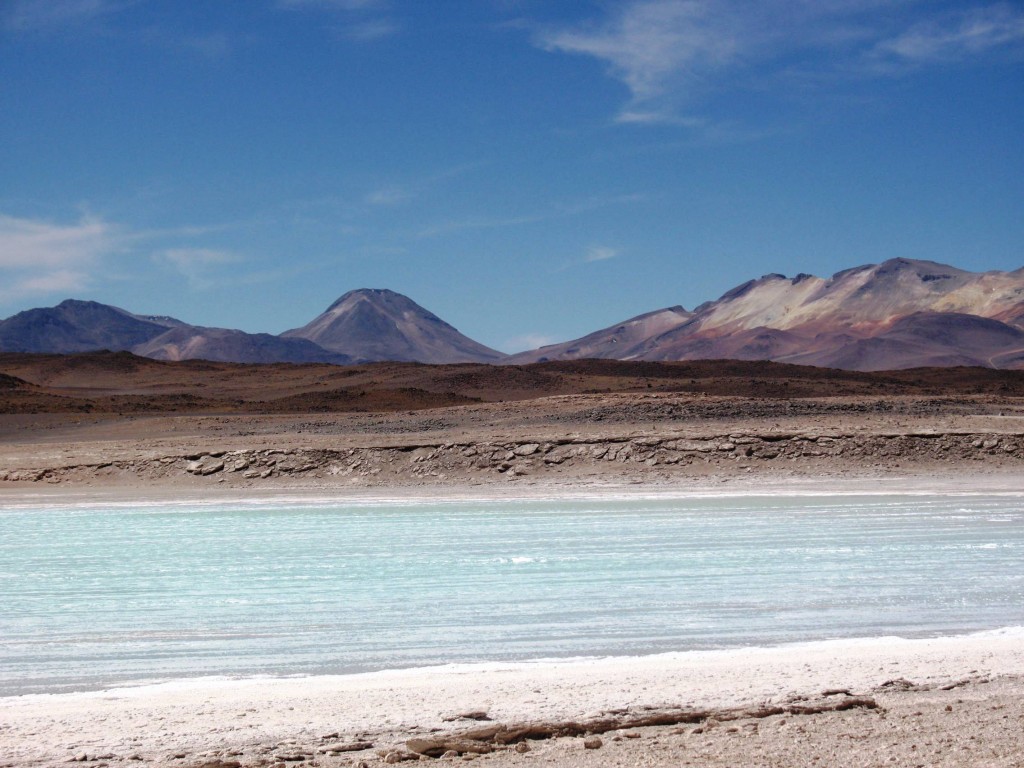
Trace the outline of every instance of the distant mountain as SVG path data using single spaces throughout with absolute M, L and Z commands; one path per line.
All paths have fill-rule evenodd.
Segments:
M 294 363 L 321 362 L 348 364 L 356 361 L 349 356 L 328 351 L 311 342 L 300 339 L 285 339 L 267 334 L 249 334 L 241 331 L 193 326 L 171 317 L 137 315 L 119 308 L 91 301 L 65 300 L 55 307 L 27 310 L 0 322 L 0 351 L 62 354 L 103 350 L 132 352 L 137 355 L 165 360 L 200 359 L 228 362 L 251 363 L 286 362 Z
M 137 345 L 130 350 L 135 354 L 161 360 L 175 360 L 198 359 L 223 362 L 258 363 L 332 363 L 342 365 L 360 362 L 347 355 L 329 351 L 306 339 L 281 337 L 263 333 L 251 334 L 237 330 L 180 325 L 142 344 Z
M 371 361 L 403 361 L 427 363 L 495 362 L 502 358 L 503 354 L 480 344 L 459 333 L 456 329 L 403 295 L 388 290 L 374 289 L 361 289 L 344 294 L 323 313 L 301 328 L 286 331 L 281 337 L 307 339 L 331 351 Z
M 795 363 L 856 370 L 891 370 L 915 367 L 945 367 L 959 365 L 999 368 L 1019 368 L 1024 360 L 1024 330 L 989 318 L 959 313 L 921 312 L 898 318 L 883 331 L 875 335 L 822 349 L 789 355 L 787 359 Z
M 764 327 L 803 333 L 848 330 L 855 335 L 867 336 L 884 327 L 895 318 L 919 312 L 952 312 L 994 318 L 1015 308 L 1024 308 L 1024 271 L 975 273 L 928 261 L 893 259 L 877 265 L 868 265 L 842 271 L 828 279 L 802 274 L 790 279 L 780 275 L 771 275 L 743 284 L 714 301 L 696 308 L 691 331 L 725 333 Z
M 881 370 L 933 365 L 978 365 L 1002 368 L 1024 368 L 1024 271 L 974 273 L 933 262 L 895 259 L 879 264 L 847 269 L 827 279 L 804 274 L 791 278 L 775 273 L 743 284 L 696 308 L 689 317 L 667 330 L 655 330 L 631 344 L 614 344 L 613 358 L 627 360 L 687 360 L 724 358 L 783 362 L 861 370 Z M 574 350 L 591 347 L 596 351 L 613 349 L 609 344 L 595 347 L 588 341 L 609 332 L 605 331 L 577 340 L 516 355 L 509 361 L 576 358 Z
M 678 327 L 688 321 L 694 315 L 680 306 L 676 306 L 646 313 L 572 341 L 545 346 L 538 349 L 507 356 L 501 363 L 522 364 L 552 360 L 566 360 L 596 358 L 601 359 L 623 359 L 623 351 L 631 349 L 648 338 L 654 337 Z
M 518 364 L 550 360 L 604 359 L 662 361 L 713 359 L 759 360 L 866 371 L 916 367 L 961 365 L 1024 369 L 1024 271 L 975 273 L 928 261 L 896 259 L 840 271 L 828 279 L 804 274 L 791 278 L 776 273 L 746 282 L 690 312 L 677 306 L 646 313 L 577 339 L 507 356 L 474 341 L 403 295 L 387 290 L 356 290 L 345 294 L 307 325 L 276 336 L 189 325 L 175 318 L 135 314 L 91 301 L 66 300 L 55 307 L 27 310 L 0 322 L 0 352 L 70 353 L 100 350 L 125 351 L 162 360 L 202 359 L 243 363 L 408 361 L 435 364 L 469 362 Z
M 107 349 L 114 351 L 128 350 L 166 332 L 173 324 L 180 323 L 172 318 L 144 318 L 118 308 L 91 301 L 65 300 L 55 307 L 31 309 L 17 314 L 0 322 L 0 350 L 13 352 L 68 353 Z

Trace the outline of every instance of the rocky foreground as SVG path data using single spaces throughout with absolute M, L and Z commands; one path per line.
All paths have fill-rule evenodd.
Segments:
M 710 473 L 831 470 L 842 464 L 846 471 L 905 467 L 983 465 L 987 470 L 1024 467 L 1024 434 L 962 433 L 925 431 L 888 434 L 728 433 L 698 438 L 654 437 L 571 438 L 542 441 L 435 442 L 333 449 L 317 448 L 217 450 L 49 466 L 16 467 L 0 470 L 0 482 L 78 483 L 100 481 L 152 483 L 193 479 L 256 488 L 264 481 L 289 485 L 303 482 L 324 485 L 384 486 L 474 480 L 479 482 L 525 478 L 555 480 L 584 475 L 622 476 L 663 481 Z
M 59 414 L 0 417 L 0 489 L 34 485 L 261 489 L 290 488 L 360 489 L 463 485 L 638 483 L 684 485 L 710 478 L 852 476 L 887 474 L 1013 473 L 1024 470 L 1024 407 L 1019 398 L 967 397 L 835 397 L 784 401 L 658 393 L 654 394 L 588 394 L 379 414 L 82 416 Z

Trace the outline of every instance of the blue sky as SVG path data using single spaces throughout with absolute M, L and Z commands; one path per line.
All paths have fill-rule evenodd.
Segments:
M 482 343 L 508 352 L 572 338 L 645 311 L 713 299 L 740 282 L 770 272 L 820 274 L 895 257 L 932 259 L 976 271 L 1024 267 L 1024 3 L 937 0 L 620 0 L 0 0 L 0 316 L 74 296 L 110 303 L 141 313 L 170 314 L 194 323 L 276 333 L 305 323 L 342 293 L 359 287 L 387 287 L 409 296 Z

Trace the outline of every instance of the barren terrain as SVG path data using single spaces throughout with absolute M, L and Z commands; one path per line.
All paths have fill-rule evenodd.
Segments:
M 793 477 L 1013 473 L 1024 467 L 1024 373 L 973 369 L 924 369 L 879 375 L 760 363 L 632 363 L 589 361 L 524 366 L 380 364 L 366 366 L 294 365 L 253 366 L 197 362 L 164 363 L 119 352 L 68 356 L 0 355 L 0 478 L 8 488 L 28 484 L 195 488 L 386 488 L 435 485 L 647 483 L 672 485 L 748 476 L 781 479 Z

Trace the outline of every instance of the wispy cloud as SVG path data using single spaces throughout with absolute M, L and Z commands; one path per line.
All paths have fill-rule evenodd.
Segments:
M 373 206 L 391 206 L 399 204 L 411 199 L 414 195 L 412 191 L 406 188 L 395 186 L 388 186 L 376 189 L 366 195 L 365 202 Z
M 348 25 L 341 30 L 341 35 L 352 41 L 369 43 L 378 41 L 398 34 L 401 30 L 400 24 L 390 19 L 380 18 Z
M 341 26 L 337 29 L 339 37 L 358 43 L 370 43 L 394 36 L 401 31 L 401 26 L 388 12 L 390 3 L 386 0 L 277 0 L 277 7 L 283 10 L 296 11 L 317 11 L 341 16 Z
M 212 232 L 221 231 L 222 227 L 186 227 L 156 230 L 134 230 L 92 214 L 84 215 L 69 224 L 0 214 L 0 301 L 15 301 L 33 296 L 81 294 L 122 278 L 123 269 L 135 259 L 153 254 L 153 260 L 181 275 L 192 289 L 205 290 L 218 285 L 226 269 L 243 261 L 241 257 L 231 251 L 194 247 L 174 247 L 155 250 L 162 243 L 189 243 Z M 246 280 L 246 275 L 232 274 L 233 279 Z
M 31 269 L 76 266 L 85 266 L 93 262 L 95 258 L 113 249 L 120 239 L 115 227 L 99 218 L 85 215 L 77 223 L 66 225 L 37 220 L 14 217 L 0 214 L 0 269 Z
M 873 53 L 880 58 L 896 59 L 915 64 L 958 61 L 983 55 L 993 49 L 1024 42 L 1024 8 L 1001 5 L 973 8 L 918 23 L 898 36 L 878 42 Z
M 224 250 L 200 248 L 179 248 L 166 250 L 155 255 L 155 260 L 169 266 L 186 279 L 189 287 L 195 290 L 208 290 L 216 286 L 222 279 L 221 273 L 223 267 L 241 262 L 241 257 L 237 254 Z
M 717 3 L 686 0 L 648 0 L 624 4 L 613 17 L 601 23 L 578 29 L 547 31 L 538 36 L 539 44 L 548 50 L 592 56 L 607 63 L 612 76 L 622 81 L 630 90 L 632 99 L 624 114 L 652 116 L 658 111 L 649 107 L 655 99 L 664 95 L 674 80 L 684 90 L 689 90 L 709 71 L 729 65 L 740 52 L 743 34 L 728 13 L 722 13 Z M 649 105 L 639 110 L 638 105 Z
M 619 255 L 619 250 L 605 246 L 591 246 L 582 260 L 586 263 L 590 263 L 609 260 Z
M 879 62 L 885 60 L 919 64 L 962 60 L 1024 41 L 1024 11 L 1019 4 L 974 4 L 944 13 L 934 4 L 872 0 L 763 0 L 757 4 L 736 0 L 629 0 L 608 6 L 608 14 L 583 24 L 537 30 L 534 43 L 545 50 L 591 57 L 604 63 L 610 76 L 624 83 L 630 95 L 616 116 L 617 122 L 635 124 L 672 124 L 704 130 L 707 121 L 691 114 L 703 97 L 729 91 L 736 92 L 786 82 L 795 60 L 827 81 L 855 72 L 861 75 L 887 74 Z
M 643 200 L 645 196 L 638 194 L 630 194 L 600 198 L 593 198 L 567 203 L 556 203 L 543 210 L 519 215 L 474 217 L 443 222 L 420 231 L 419 237 L 431 237 L 455 233 L 462 231 L 513 227 L 573 217 L 598 209 L 624 204 L 630 204 Z
M 91 282 L 88 274 L 84 272 L 71 270 L 58 270 L 47 274 L 26 277 L 17 281 L 8 289 L 8 295 L 18 296 L 56 294 L 73 294 L 88 288 Z
M 451 180 L 462 176 L 481 167 L 482 163 L 475 162 L 456 165 L 419 177 L 407 178 L 397 182 L 393 181 L 383 182 L 364 196 L 362 202 L 373 207 L 390 207 L 409 202 Z
M 133 28 L 129 22 L 119 27 L 110 20 L 119 13 L 139 4 L 144 0 L 11 0 L 6 10 L 0 0 L 0 26 L 14 33 L 29 34 L 58 34 L 64 32 L 77 36 L 102 35 L 128 41 L 140 46 L 160 46 L 176 52 L 182 52 L 208 59 L 226 59 L 240 40 L 222 32 L 182 31 L 157 24 Z
M 590 264 L 607 261 L 617 257 L 621 254 L 619 250 L 605 245 L 591 245 L 583 254 L 572 257 L 563 262 L 560 266 L 556 267 L 553 271 L 561 272 Z
M 38 32 L 85 25 L 121 10 L 131 4 L 133 0 L 12 0 L 3 16 L 3 23 L 9 29 L 22 32 Z
M 5 284 L 2 294 L 5 298 L 82 290 L 91 285 L 97 266 L 102 258 L 122 248 L 125 236 L 118 228 L 99 218 L 92 216 L 83 216 L 77 223 L 65 224 L 9 216 L 0 214 L 0 276 Z

